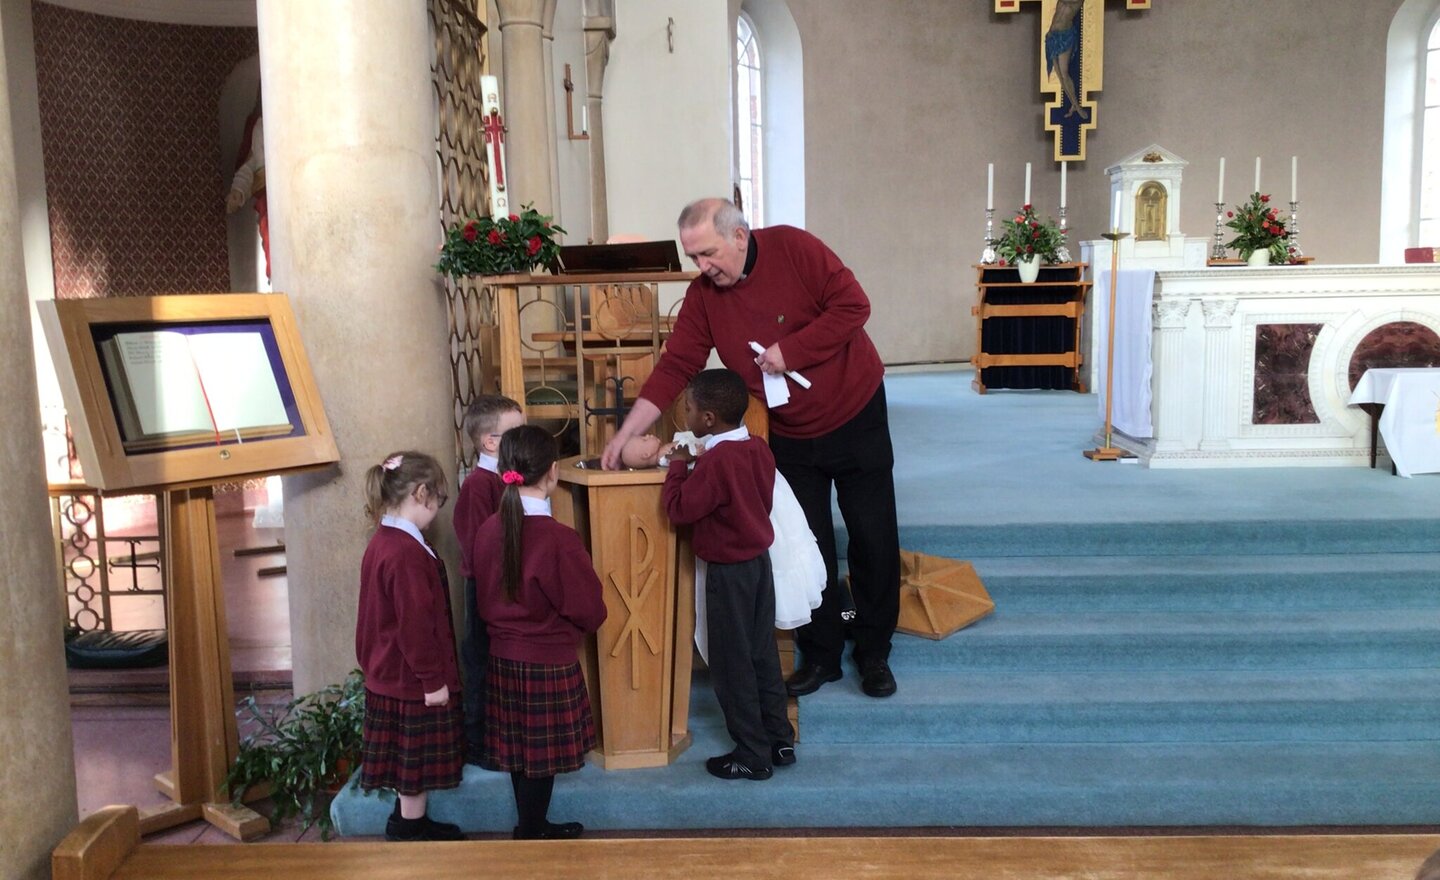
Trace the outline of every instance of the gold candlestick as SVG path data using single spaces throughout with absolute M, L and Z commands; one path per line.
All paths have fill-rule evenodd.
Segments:
M 1119 250 L 1119 241 L 1129 237 L 1129 233 L 1117 231 L 1101 235 L 1112 245 L 1108 308 L 1107 357 L 1104 445 L 1098 448 L 1084 451 L 1082 455 L 1093 461 L 1112 461 L 1134 456 L 1128 452 L 1113 445 L 1113 426 L 1112 422 L 1115 318 L 1117 294 Z

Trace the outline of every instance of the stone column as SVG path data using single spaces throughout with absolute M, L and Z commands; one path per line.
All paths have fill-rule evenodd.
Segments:
M 554 57 L 554 22 L 558 0 L 545 0 L 542 12 L 542 26 L 544 82 L 547 128 L 547 142 L 550 146 L 549 155 L 549 187 L 555 219 L 563 226 L 562 206 L 560 198 L 558 132 Z
M 340 0 L 258 0 L 258 28 L 266 124 L 267 181 L 274 289 L 290 296 L 342 459 L 339 466 L 285 479 L 285 520 L 295 689 L 299 694 L 339 680 L 355 665 L 354 636 L 359 566 L 371 529 L 364 512 L 364 472 L 392 450 L 417 449 L 448 463 L 453 456 L 451 385 L 444 295 L 432 266 L 439 240 L 430 41 L 425 4 L 404 0 L 377 0 L 359 4 Z M 447 509 L 431 528 L 432 539 L 455 572 L 454 540 Z
M 5 461 L 6 487 L 0 498 L 0 606 L 0 736 L 6 754 L 0 763 L 0 878 L 49 878 L 49 852 L 77 822 L 74 763 L 63 642 L 64 613 L 48 507 L 32 331 L 23 253 L 12 118 L 10 63 L 17 57 L 8 50 L 14 40 L 30 40 L 30 3 L 7 0 L 0 7 L 0 42 L 8 49 L 0 57 L 0 414 L 0 461 Z
M 1184 384 L 1184 336 L 1190 305 L 1188 299 L 1162 300 L 1154 304 L 1154 318 L 1155 336 L 1154 343 L 1155 375 L 1159 377 L 1154 393 L 1155 454 L 1180 451 L 1184 448 L 1184 402 L 1186 391 Z
M 586 101 L 588 120 L 591 192 L 591 236 L 596 243 L 604 243 L 609 237 L 603 114 L 602 108 L 604 76 L 609 59 L 610 43 L 615 38 L 614 20 L 610 17 L 589 16 L 585 21 L 586 74 Z
M 1205 363 L 1204 410 L 1201 449 L 1225 449 L 1229 447 L 1228 433 L 1227 403 L 1230 399 L 1231 351 L 1230 340 L 1232 321 L 1237 305 L 1236 299 L 1206 300 L 1201 302 L 1205 328 Z
M 541 214 L 553 214 L 554 198 L 550 188 L 550 157 L 555 147 L 547 122 L 546 73 L 542 31 L 547 0 L 496 0 L 502 43 L 504 104 L 502 109 L 506 123 L 508 174 L 512 189 L 511 204 L 513 212 L 530 203 Z

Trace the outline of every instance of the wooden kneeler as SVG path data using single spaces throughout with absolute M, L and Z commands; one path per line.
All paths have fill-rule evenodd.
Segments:
M 971 563 L 902 550 L 900 607 L 897 631 L 932 639 L 942 639 L 992 613 L 995 605 Z

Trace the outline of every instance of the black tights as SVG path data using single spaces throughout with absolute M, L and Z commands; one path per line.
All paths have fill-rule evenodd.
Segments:
M 552 795 L 555 777 L 528 778 L 521 771 L 511 772 L 511 780 L 517 809 L 519 833 L 523 837 L 537 835 L 545 831 L 548 825 L 547 815 Z

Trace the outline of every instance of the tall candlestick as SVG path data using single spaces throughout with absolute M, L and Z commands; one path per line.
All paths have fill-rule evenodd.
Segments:
M 1224 200 L 1223 192 L 1225 172 L 1225 158 L 1221 157 L 1219 161 L 1219 180 L 1217 188 L 1217 197 L 1216 202 L 1223 204 Z
M 1060 192 L 1060 200 L 1059 204 L 1062 211 L 1066 208 L 1067 203 L 1066 199 L 1067 195 L 1067 174 L 1068 162 L 1062 160 L 1061 165 Z
M 1260 192 L 1261 182 L 1261 158 L 1257 156 L 1255 164 L 1255 175 L 1254 192 Z
M 1025 168 L 1024 205 L 1031 205 L 1031 163 L 1027 162 Z
M 994 163 L 989 163 L 987 171 L 987 197 L 986 210 L 993 210 L 994 206 Z
M 1291 191 L 1290 200 L 1292 203 L 1298 201 L 1297 193 L 1298 173 L 1298 156 L 1292 156 L 1291 179 Z
M 1118 232 L 1120 225 L 1120 194 L 1118 190 L 1112 193 L 1112 232 Z

